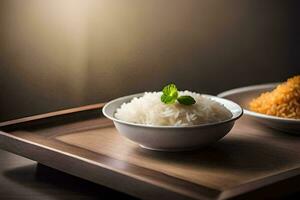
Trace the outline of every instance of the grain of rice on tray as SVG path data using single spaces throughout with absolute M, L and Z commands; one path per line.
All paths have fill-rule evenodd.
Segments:
M 300 75 L 298 75 L 277 86 L 273 91 L 261 94 L 258 98 L 254 99 L 250 102 L 250 110 L 260 113 L 274 116 L 287 118 L 300 119 Z
M 197 125 L 207 123 L 218 122 L 226 120 L 231 118 L 232 114 L 229 110 L 219 103 L 202 96 L 200 94 L 187 91 L 180 91 L 178 95 L 190 95 L 195 99 L 196 103 L 188 106 L 177 103 L 171 104 L 166 104 L 162 103 L 160 98 L 162 93 L 160 92 L 146 92 L 142 97 L 134 98 L 130 102 L 122 104 L 121 107 L 116 110 L 115 116 L 117 119 L 129 122 L 140 124 L 150 125 L 173 126 L 184 126 Z

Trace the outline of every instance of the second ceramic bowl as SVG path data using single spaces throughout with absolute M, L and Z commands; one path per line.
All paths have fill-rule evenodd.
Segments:
M 283 132 L 295 134 L 300 135 L 300 119 L 292 119 L 273 116 L 259 113 L 249 110 L 249 104 L 251 100 L 257 97 L 262 93 L 272 91 L 280 83 L 270 83 L 268 84 L 256 85 L 239 88 L 234 89 L 223 92 L 217 96 L 228 99 L 236 102 L 243 107 L 245 114 L 254 120 L 258 122 L 271 128 L 279 130 Z

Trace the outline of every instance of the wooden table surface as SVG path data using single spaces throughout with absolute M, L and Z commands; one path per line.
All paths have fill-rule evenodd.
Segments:
M 134 200 L 135 198 L 99 185 L 84 180 L 44 166 L 40 165 L 33 161 L 5 151 L 0 150 L 0 200 L 15 200 L 13 199 L 22 200 L 67 200 L 82 199 L 86 200 L 99 199 L 130 199 Z

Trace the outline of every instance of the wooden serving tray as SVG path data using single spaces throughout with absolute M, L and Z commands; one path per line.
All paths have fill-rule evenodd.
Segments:
M 102 116 L 101 108 L 104 104 L 96 104 L 87 106 L 0 123 L 0 147 L 6 150 L 31 159 L 48 166 L 91 181 L 132 195 L 144 199 L 225 199 L 247 194 L 251 196 L 251 192 L 261 188 L 271 188 L 272 195 L 283 190 L 290 192 L 298 188 L 300 181 L 300 137 L 289 135 L 263 128 L 243 117 L 237 122 L 233 130 L 222 140 L 205 149 L 195 151 L 178 153 L 167 153 L 144 150 L 137 145 L 119 135 L 114 127 L 112 122 Z M 284 187 L 278 186 L 279 183 L 284 183 Z

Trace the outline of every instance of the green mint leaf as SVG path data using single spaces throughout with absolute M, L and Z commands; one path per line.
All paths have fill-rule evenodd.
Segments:
M 162 94 L 161 99 L 162 102 L 166 104 L 171 104 L 175 103 L 176 99 L 176 98 L 171 97 L 173 96 L 168 96 L 164 94 Z
M 175 84 L 170 84 L 166 86 L 165 86 L 162 91 L 163 93 L 164 94 L 168 96 L 172 96 L 177 98 L 178 96 L 178 92 L 177 88 Z
M 162 91 L 163 94 L 161 96 L 161 101 L 166 104 L 172 104 L 176 102 L 176 99 L 180 104 L 187 105 L 191 105 L 196 103 L 195 99 L 192 97 L 187 95 L 181 96 L 178 97 L 178 92 L 177 88 L 175 84 L 170 84 L 166 86 L 165 86 Z
M 175 103 L 176 100 L 178 96 L 178 92 L 176 87 L 175 84 L 170 84 L 166 86 L 165 86 L 162 91 L 163 93 L 162 97 L 161 95 L 161 100 L 163 103 L 170 104 Z
M 181 96 L 177 98 L 177 100 L 180 104 L 187 105 L 191 105 L 196 103 L 195 99 L 193 97 L 189 96 Z

